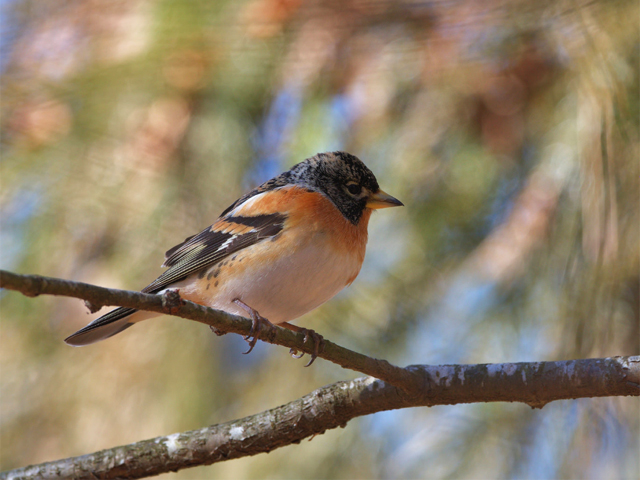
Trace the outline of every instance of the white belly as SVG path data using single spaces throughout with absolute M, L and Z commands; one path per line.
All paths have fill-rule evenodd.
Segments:
M 244 268 L 240 274 L 220 274 L 218 286 L 212 281 L 212 287 L 204 295 L 198 291 L 196 302 L 249 318 L 248 313 L 232 301 L 238 298 L 274 324 L 291 321 L 314 309 L 334 296 L 352 281 L 360 270 L 361 264 L 356 255 L 340 255 L 335 250 L 324 245 L 324 236 L 320 234 L 275 260 L 253 264 Z M 196 283 L 194 275 L 174 287 L 182 288 L 186 299 L 191 296 L 190 291 Z M 261 253 L 262 249 L 270 249 L 269 240 L 248 248 L 246 253 Z
M 319 248 L 311 244 L 268 265 L 259 266 L 252 271 L 248 269 L 241 277 L 227 280 L 210 306 L 247 317 L 246 312 L 233 303 L 234 299 L 238 298 L 275 324 L 293 320 L 316 308 L 334 296 L 347 285 L 349 281 L 358 273 L 361 265 L 355 263 L 352 258 L 338 255 L 330 249 Z

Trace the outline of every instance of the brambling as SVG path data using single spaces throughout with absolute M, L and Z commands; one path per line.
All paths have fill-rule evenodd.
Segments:
M 262 326 L 276 324 L 305 334 L 305 342 L 311 337 L 316 342 L 310 365 L 317 355 L 323 338 L 314 332 L 288 323 L 321 305 L 355 280 L 363 264 L 368 234 L 367 229 L 372 210 L 403 205 L 400 201 L 381 190 L 374 175 L 357 157 L 344 152 L 318 153 L 239 198 L 223 212 L 214 224 L 167 251 L 163 267 L 170 267 L 141 292 L 160 294 L 169 289 L 178 289 L 180 298 L 252 319 L 253 325 L 250 335 L 245 338 L 250 343 L 249 354 L 256 342 Z M 160 314 L 120 307 L 95 320 L 64 340 L 68 345 L 79 346 L 91 344 L 119 333 L 136 323 Z

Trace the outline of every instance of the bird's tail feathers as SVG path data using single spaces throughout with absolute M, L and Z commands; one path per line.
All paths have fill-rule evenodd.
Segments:
M 98 318 L 90 323 L 86 326 L 65 339 L 66 343 L 72 346 L 85 346 L 103 340 L 119 333 L 128 328 L 138 321 L 159 315 L 151 312 L 145 312 L 130 308 L 120 307 Z

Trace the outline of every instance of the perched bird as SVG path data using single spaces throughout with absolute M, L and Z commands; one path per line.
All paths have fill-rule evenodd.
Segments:
M 141 292 L 162 294 L 166 289 L 178 289 L 181 298 L 254 320 L 252 331 L 246 339 L 253 349 L 262 326 L 276 324 L 305 334 L 305 341 L 311 337 L 317 343 L 309 365 L 317 355 L 322 338 L 314 332 L 288 323 L 321 305 L 354 281 L 360 270 L 365 254 L 368 222 L 373 209 L 402 206 L 400 201 L 381 190 L 374 175 L 357 157 L 344 152 L 318 153 L 244 195 L 225 210 L 214 224 L 166 252 L 164 267 L 170 267 Z M 83 346 L 111 337 L 138 322 L 160 314 L 120 307 L 95 320 L 65 340 L 68 345 Z

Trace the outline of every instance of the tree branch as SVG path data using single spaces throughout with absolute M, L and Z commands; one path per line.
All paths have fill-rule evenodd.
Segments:
M 64 478 L 85 479 L 134 479 L 271 451 L 337 427 L 344 427 L 352 418 L 392 409 L 462 403 L 498 401 L 524 402 L 537 409 L 554 400 L 615 395 L 640 395 L 640 356 L 552 362 L 517 363 L 477 365 L 407 366 L 420 381 L 421 394 L 410 399 L 393 386 L 369 377 L 360 378 L 323 387 L 291 403 L 245 418 L 197 430 L 160 437 L 81 456 L 18 469 L 0 474 L 0 480 L 21 478 L 56 479 Z
M 321 357 L 347 368 L 359 371 L 380 379 L 367 377 L 326 386 L 286 405 L 242 419 L 193 431 L 147 440 L 86 455 L 18 469 L 0 474 L 0 479 L 32 478 L 133 479 L 270 451 L 345 424 L 353 418 L 381 411 L 422 406 L 495 401 L 523 402 L 537 409 L 554 400 L 590 397 L 640 395 L 640 356 L 565 361 L 476 365 L 412 366 L 402 368 L 350 351 L 328 341 Z M 210 325 L 220 331 L 247 335 L 252 323 L 243 318 L 181 300 L 175 295 L 151 295 L 134 292 L 101 288 L 91 285 L 37 276 L 19 275 L 0 270 L 0 287 L 19 291 L 29 296 L 44 294 L 71 296 L 89 301 L 93 305 L 116 305 L 175 315 Z M 265 341 L 311 353 L 311 347 L 304 345 L 304 336 L 280 328 Z
M 46 294 L 78 298 L 89 302 L 88 308 L 94 312 L 103 306 L 120 306 L 172 315 L 210 325 L 218 334 L 233 333 L 248 335 L 251 329 L 252 322 L 244 318 L 177 298 L 169 292 L 161 295 L 114 289 L 109 289 L 84 283 L 34 275 L 21 275 L 0 269 L 0 287 L 18 291 L 30 297 Z M 376 359 L 347 349 L 329 341 L 325 340 L 323 351 L 317 356 L 341 366 L 382 380 L 401 389 L 411 396 L 416 394 L 416 379 L 411 371 L 391 364 L 385 360 Z M 278 327 L 274 332 L 261 332 L 260 340 L 311 354 L 314 346 L 310 343 L 305 344 L 303 334 Z

